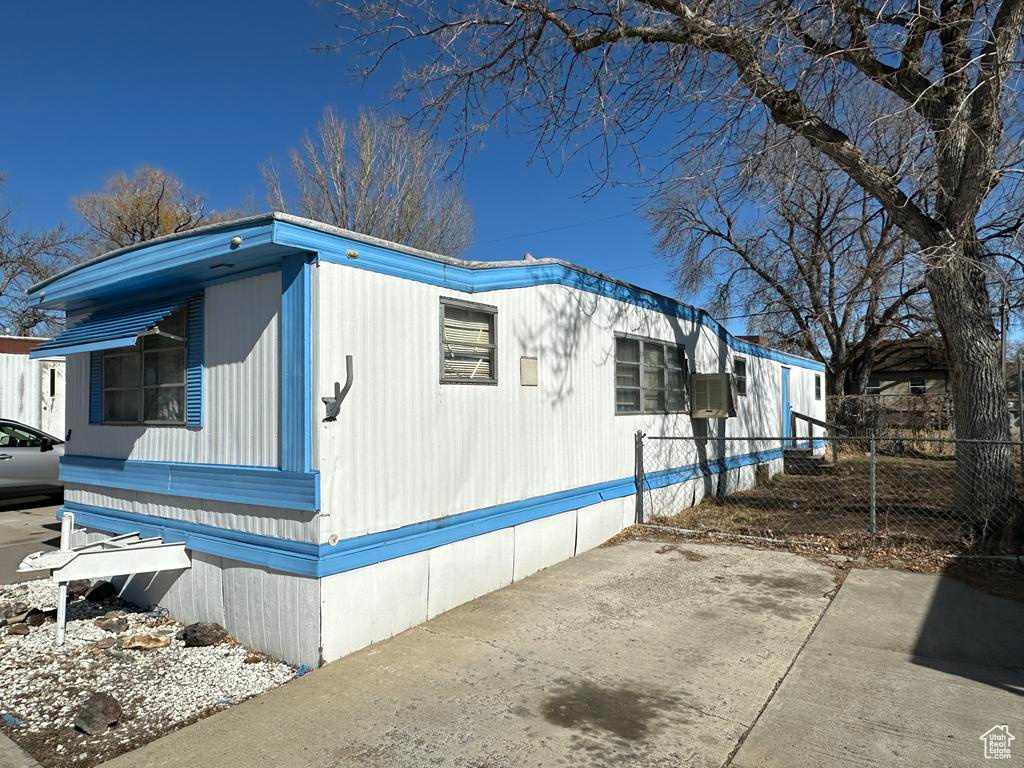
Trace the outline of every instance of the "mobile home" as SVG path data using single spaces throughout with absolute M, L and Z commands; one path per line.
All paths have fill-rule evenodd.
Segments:
M 0 336 L 0 418 L 12 420 L 34 427 L 63 440 L 64 434 L 65 363 L 61 358 L 32 359 L 29 355 L 36 347 L 49 340 L 44 338 L 17 336 Z
M 639 430 L 654 434 L 778 435 L 787 428 L 790 408 L 822 419 L 821 364 L 737 339 L 703 311 L 561 261 L 469 262 L 428 253 L 277 212 L 170 236 L 102 256 L 32 288 L 37 305 L 68 312 L 67 330 L 32 354 L 67 356 L 67 419 L 72 435 L 62 466 L 66 505 L 90 537 L 134 531 L 185 543 L 193 562 L 189 570 L 133 576 L 124 587 L 126 598 L 165 606 L 181 621 L 218 621 L 242 641 L 295 663 L 318 664 L 344 655 L 606 541 L 635 520 L 634 435 Z M 738 486 L 751 481 L 757 464 L 781 472 L 780 446 L 737 443 L 710 471 L 734 473 Z M 687 488 L 699 459 L 695 450 L 652 484 L 672 492 Z

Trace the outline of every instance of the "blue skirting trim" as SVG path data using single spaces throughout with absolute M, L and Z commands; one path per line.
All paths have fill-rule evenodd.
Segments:
M 60 460 L 59 478 L 66 483 L 83 484 L 185 497 L 207 499 L 270 507 L 314 511 L 320 508 L 320 478 L 318 472 L 287 472 L 276 468 L 123 460 L 87 456 L 67 455 Z
M 303 576 L 322 577 L 364 567 L 543 518 L 635 494 L 635 478 L 629 476 L 621 478 L 462 513 L 386 531 L 345 539 L 334 545 L 299 542 L 210 526 L 69 502 L 63 508 L 75 513 L 76 522 L 88 527 L 115 533 L 138 531 L 148 536 L 160 536 L 169 541 L 181 541 L 194 550 Z M 647 474 L 644 487 L 651 490 L 783 457 L 783 450 L 777 448 L 682 466 Z

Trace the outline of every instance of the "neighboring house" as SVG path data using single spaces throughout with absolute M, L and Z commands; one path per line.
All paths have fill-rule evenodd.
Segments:
M 31 359 L 28 354 L 47 339 L 34 337 L 0 336 L 0 418 L 10 419 L 34 427 L 59 438 L 64 439 L 65 362 L 59 358 Z
M 865 395 L 887 397 L 917 395 L 947 395 L 948 369 L 944 345 L 940 338 L 927 336 L 908 339 L 882 342 L 876 350 L 869 377 L 866 382 Z
M 682 507 L 721 487 L 740 488 L 783 469 L 780 441 L 753 439 L 788 431 L 790 408 L 823 419 L 821 364 L 739 340 L 701 310 L 561 261 L 471 262 L 434 255 L 289 215 L 268 214 L 198 229 L 106 254 L 34 287 L 29 295 L 39 306 L 68 312 L 68 329 L 33 354 L 68 356 L 70 441 L 62 467 L 66 504 L 90 537 L 133 531 L 187 543 L 192 569 L 130 579 L 124 596 L 144 604 L 161 604 L 182 621 L 218 621 L 243 642 L 297 664 L 330 661 L 599 544 L 635 521 L 635 433 L 709 436 L 679 443 L 671 463 L 647 476 L 646 490 Z M 726 435 L 752 439 L 715 442 Z

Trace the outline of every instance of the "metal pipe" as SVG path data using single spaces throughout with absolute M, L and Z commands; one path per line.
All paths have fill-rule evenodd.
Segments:
M 643 500 L 643 493 L 645 481 L 643 441 L 645 436 L 640 429 L 635 434 L 635 487 L 636 491 L 635 508 L 635 523 L 642 524 L 644 519 Z
M 876 517 L 877 500 L 876 487 L 876 444 L 875 437 L 871 436 L 869 443 L 869 479 L 870 487 L 869 533 L 874 536 L 877 532 Z
M 66 628 L 67 582 L 58 582 L 56 629 L 56 645 L 63 645 L 65 641 Z M 74 514 L 65 509 L 61 522 L 60 551 L 70 551 L 72 547 L 72 539 L 74 519 Z

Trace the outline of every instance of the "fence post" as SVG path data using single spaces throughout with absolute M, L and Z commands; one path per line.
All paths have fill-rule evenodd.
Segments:
M 645 435 L 640 429 L 635 434 L 635 486 L 636 490 L 635 513 L 635 523 L 640 524 L 644 522 L 643 493 L 645 480 L 644 473 L 644 444 L 643 442 Z
M 1022 477 L 1024 481 L 1024 372 L 1021 365 L 1021 352 L 1018 348 L 1017 357 L 1017 395 L 1018 437 L 1021 454 L 1020 458 Z
M 877 531 L 876 521 L 877 501 L 876 470 L 876 438 L 872 435 L 869 442 L 869 482 L 870 486 L 869 493 L 870 497 L 869 506 L 869 533 L 874 536 Z

